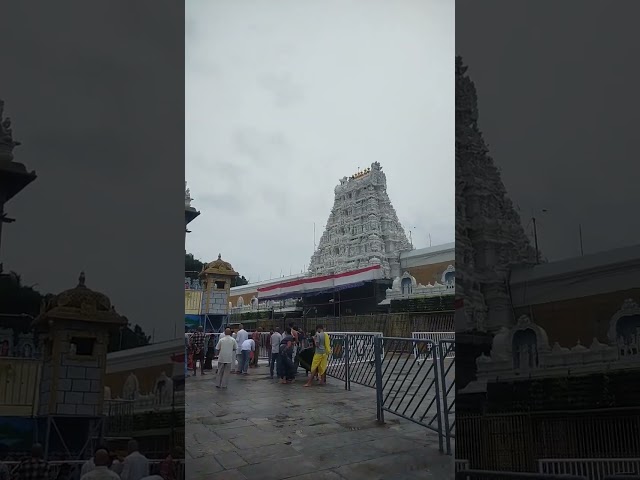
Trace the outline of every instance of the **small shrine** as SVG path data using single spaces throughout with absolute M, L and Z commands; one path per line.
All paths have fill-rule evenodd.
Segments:
M 386 290 L 386 298 L 380 305 L 387 304 L 394 300 L 429 297 L 435 297 L 455 294 L 455 268 L 450 264 L 441 277 L 442 283 L 436 281 L 432 284 L 423 285 L 417 282 L 415 278 L 407 271 L 401 276 L 396 277 L 393 282 L 391 288 Z
M 201 313 L 207 316 L 209 322 L 215 328 L 220 327 L 227 318 L 229 311 L 229 297 L 232 280 L 238 275 L 229 262 L 223 261 L 219 253 L 218 259 L 205 265 L 199 276 L 203 291 Z
M 77 287 L 58 294 L 42 305 L 41 312 L 32 324 L 38 333 L 42 358 L 42 365 L 37 414 L 47 420 L 47 432 L 57 431 L 60 436 L 70 433 L 56 425 L 59 418 L 85 419 L 85 439 L 87 430 L 98 430 L 99 418 L 103 413 L 104 386 L 107 352 L 110 334 L 127 325 L 126 318 L 118 314 L 106 295 L 89 289 L 85 284 L 85 274 L 81 272 Z M 82 428 L 76 422 L 74 428 Z M 73 444 L 65 439 L 65 445 Z
M 510 328 L 503 326 L 494 337 L 490 355 L 481 354 L 476 360 L 478 378 L 459 393 L 471 393 L 485 390 L 488 383 L 551 377 L 566 377 L 570 375 L 585 375 L 601 372 L 605 363 L 609 372 L 635 367 L 640 359 L 640 307 L 633 299 L 627 299 L 619 310 L 610 319 L 606 343 L 594 337 L 585 344 L 579 338 L 572 347 L 561 346 L 557 341 L 550 345 L 546 331 L 526 315 L 522 315 L 514 326 Z

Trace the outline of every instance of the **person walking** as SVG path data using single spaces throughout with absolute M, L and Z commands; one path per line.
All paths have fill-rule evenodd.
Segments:
M 251 365 L 252 368 L 256 368 L 258 365 L 258 359 L 260 348 L 260 342 L 262 335 L 262 328 L 259 327 L 256 331 L 254 331 L 252 335 L 252 339 L 254 340 L 255 346 L 255 351 L 254 351 L 252 360 Z
M 41 444 L 36 443 L 32 447 L 30 457 L 22 461 L 16 469 L 14 477 L 17 480 L 49 480 L 51 476 L 50 467 L 48 463 L 44 459 L 44 450 Z
M 282 340 L 281 330 L 280 327 L 277 327 L 275 332 L 271 334 L 270 341 L 271 348 L 270 363 L 270 378 L 273 379 L 274 377 L 274 367 L 277 363 L 280 349 L 280 343 Z
M 241 349 L 243 344 L 249 337 L 248 332 L 243 328 L 243 324 L 239 324 L 238 328 L 239 328 L 236 334 L 236 341 L 239 348 L 237 351 L 237 364 L 236 373 L 241 374 L 243 370 L 243 358 Z
M 320 376 L 322 384 L 326 383 L 326 372 L 328 364 L 328 357 L 330 350 L 330 340 L 328 335 L 324 331 L 323 325 L 318 325 L 316 328 L 316 334 L 313 338 L 315 346 L 315 351 L 312 362 L 311 369 L 311 373 L 308 377 L 307 383 L 303 386 L 308 387 L 312 385 L 313 378 L 317 375 Z
M 95 453 L 93 458 L 94 466 L 90 471 L 81 476 L 80 480 L 120 480 L 120 475 L 109 469 L 110 459 L 109 452 L 105 449 L 98 449 Z
M 295 340 L 291 332 L 291 328 L 287 328 L 284 336 L 280 344 L 280 350 L 278 358 L 279 366 L 278 373 L 281 383 L 285 384 L 288 383 L 292 383 L 295 379 L 295 370 L 293 362 L 294 346 Z
M 128 443 L 128 449 L 129 455 L 124 460 L 123 470 L 121 476 L 121 480 L 140 480 L 149 475 L 149 461 L 144 455 L 139 452 L 138 442 L 135 440 L 130 440 Z
M 243 342 L 241 346 L 242 354 L 242 366 L 241 373 L 244 375 L 248 375 L 248 371 L 250 359 L 251 352 L 255 352 L 255 343 L 253 339 L 248 339 Z
M 238 346 L 236 340 L 231 336 L 231 332 L 229 328 L 227 328 L 224 335 L 220 338 L 216 347 L 218 354 L 218 382 L 216 386 L 218 388 L 227 388 L 228 380 L 231 370 L 231 365 L 236 354 Z
M 240 353 L 238 349 L 235 353 L 232 360 L 231 367 L 231 373 L 233 374 L 237 373 L 238 362 L 237 361 L 237 354 Z M 236 342 L 237 344 L 237 338 L 236 333 L 231 327 L 230 332 L 231 330 L 231 336 Z
M 205 375 L 204 368 L 204 356 L 205 336 L 202 325 L 200 325 L 195 333 L 193 333 L 190 339 L 190 343 L 191 349 L 193 353 L 193 376 L 196 376 L 197 372 L 197 366 L 198 360 L 200 363 L 201 375 Z

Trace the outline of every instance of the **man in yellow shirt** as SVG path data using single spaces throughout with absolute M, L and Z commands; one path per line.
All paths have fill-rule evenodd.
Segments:
M 311 367 L 311 373 L 306 384 L 303 386 L 307 387 L 311 386 L 313 378 L 318 374 L 322 379 L 321 384 L 326 383 L 326 372 L 328 365 L 328 361 L 330 349 L 330 340 L 328 334 L 325 333 L 322 325 L 318 325 L 316 328 L 316 334 L 314 337 L 315 351 Z

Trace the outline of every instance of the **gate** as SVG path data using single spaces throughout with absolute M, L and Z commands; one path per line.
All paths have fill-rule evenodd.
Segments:
M 350 390 L 352 383 L 375 389 L 378 421 L 384 423 L 385 411 L 430 429 L 438 434 L 440 451 L 445 452 L 445 438 L 447 454 L 451 454 L 455 423 L 455 400 L 447 398 L 455 395 L 454 370 L 455 355 L 451 355 L 455 347 L 455 340 L 448 338 L 437 342 L 427 338 L 404 338 L 384 337 L 381 332 L 328 332 L 331 343 L 331 351 L 326 375 L 343 381 L 346 390 Z M 430 352 L 427 356 L 415 355 L 416 352 Z M 445 331 L 440 334 L 451 335 Z
M 440 340 L 438 349 L 439 353 L 439 369 L 442 393 L 443 427 L 446 444 L 447 454 L 452 455 L 451 438 L 455 439 L 455 352 L 452 356 L 450 352 L 455 350 L 455 340 L 449 339 L 444 340 Z
M 331 348 L 327 371 L 327 375 L 345 381 L 345 390 L 350 390 L 352 382 L 366 387 L 375 388 L 375 338 L 382 338 L 382 332 L 327 332 L 330 338 Z
M 377 337 L 374 342 L 375 348 L 375 381 L 377 397 L 377 417 L 380 422 L 384 422 L 384 413 L 387 412 L 423 426 L 438 433 L 440 452 L 444 451 L 440 391 L 437 355 L 432 355 L 429 361 L 420 362 L 413 354 L 414 348 L 423 348 L 423 344 L 431 344 L 427 346 L 430 350 L 438 348 L 431 340 L 384 337 Z
M 455 332 L 447 332 L 435 331 L 433 332 L 412 332 L 412 338 L 417 339 L 424 339 L 431 340 L 434 344 L 438 344 L 440 340 L 453 340 L 455 337 Z M 420 361 L 427 360 L 432 353 L 428 345 L 422 344 L 414 347 L 414 356 Z M 445 354 L 449 358 L 455 358 L 455 345 Z

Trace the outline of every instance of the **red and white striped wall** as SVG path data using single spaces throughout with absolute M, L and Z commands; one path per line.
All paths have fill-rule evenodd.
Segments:
M 380 265 L 375 265 L 369 267 L 332 275 L 313 277 L 308 277 L 258 288 L 258 300 L 264 300 L 288 298 L 340 288 L 346 288 L 365 282 L 383 278 L 383 272 Z

